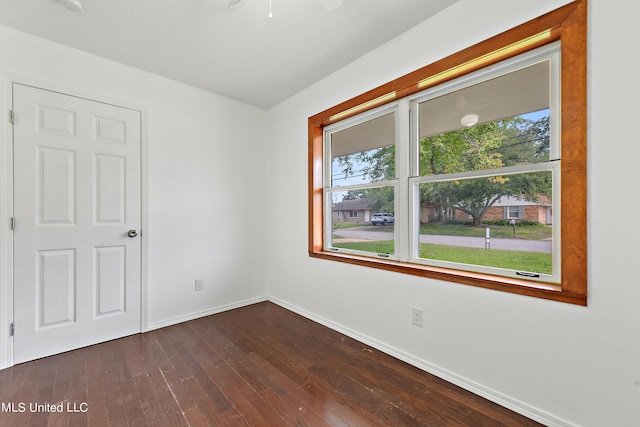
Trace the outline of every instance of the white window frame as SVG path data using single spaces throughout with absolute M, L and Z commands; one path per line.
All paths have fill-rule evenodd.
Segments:
M 560 225 L 553 227 L 553 271 L 550 275 L 537 272 L 514 271 L 498 268 L 425 259 L 419 257 L 419 220 L 420 216 L 419 185 L 423 183 L 543 171 L 553 171 L 553 224 L 560 224 L 559 154 L 560 150 L 559 115 L 560 107 L 560 42 L 555 42 L 527 52 L 381 107 L 363 113 L 324 128 L 324 167 L 325 227 L 324 250 L 364 256 L 379 257 L 411 263 L 483 273 L 505 277 L 522 278 L 551 284 L 560 282 Z M 419 104 L 429 100 L 549 60 L 550 76 L 550 161 L 495 169 L 419 177 L 419 131 L 418 124 Z M 396 179 L 354 185 L 332 186 L 332 169 L 331 138 L 332 134 L 395 112 L 396 122 Z M 331 202 L 333 193 L 394 186 L 395 201 L 394 254 L 384 254 L 334 247 L 332 243 Z
M 525 277 L 529 280 L 550 283 L 560 283 L 561 279 L 560 220 L 560 119 L 560 65 L 561 45 L 558 41 L 519 55 L 416 94 L 410 97 L 412 125 L 411 146 L 411 176 L 410 180 L 411 190 L 411 228 L 410 235 L 411 255 L 408 262 L 412 263 L 477 272 L 506 277 L 520 278 Z M 525 173 L 551 170 L 553 183 L 552 214 L 553 223 L 558 225 L 553 227 L 552 238 L 554 243 L 552 255 L 553 272 L 549 275 L 537 272 L 523 272 L 490 267 L 424 259 L 419 257 L 419 221 L 420 215 L 419 184 L 424 183 Z M 419 104 L 424 102 L 483 82 L 549 60 L 550 80 L 550 160 L 545 162 L 477 171 L 419 177 Z
M 403 109 L 399 105 L 407 105 L 406 101 L 401 100 L 363 113 L 330 126 L 325 127 L 324 132 L 323 156 L 324 162 L 324 186 L 323 190 L 325 211 L 324 219 L 324 250 L 349 254 L 375 257 L 393 260 L 401 259 L 398 253 L 402 240 L 399 233 L 397 216 L 394 227 L 394 254 L 386 254 L 340 248 L 332 245 L 332 232 L 331 221 L 327 221 L 330 216 L 330 212 L 333 193 L 376 188 L 390 187 L 394 188 L 394 213 L 400 210 L 399 202 L 400 176 L 407 176 L 407 163 L 399 160 L 402 153 L 406 152 L 407 139 L 406 133 L 401 131 L 403 121 L 408 122 L 408 113 L 401 114 Z M 395 113 L 396 179 L 378 181 L 369 183 L 352 185 L 340 185 L 332 186 L 332 167 L 331 138 L 332 134 L 392 113 Z
M 553 226 L 552 237 L 554 244 L 552 255 L 553 269 L 551 275 L 538 272 L 518 271 L 485 266 L 464 264 L 447 261 L 433 260 L 419 257 L 419 230 L 420 226 L 419 219 L 420 202 L 419 195 L 419 187 L 421 183 L 440 182 L 496 176 L 503 176 L 534 172 L 550 171 L 552 175 L 553 197 L 552 204 L 554 209 L 559 211 L 553 214 L 554 222 L 559 215 L 560 203 L 560 160 L 485 170 L 442 175 L 436 175 L 421 177 L 414 177 L 410 179 L 412 191 L 412 211 L 413 215 L 411 239 L 412 255 L 408 262 L 417 264 L 461 270 L 515 278 L 521 278 L 525 277 L 529 280 L 547 283 L 560 283 L 561 275 L 560 227 Z

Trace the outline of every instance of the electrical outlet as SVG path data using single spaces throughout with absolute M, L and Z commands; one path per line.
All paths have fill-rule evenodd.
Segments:
M 416 326 L 423 327 L 423 309 L 415 307 L 411 307 L 411 323 Z
M 204 288 L 204 279 L 195 279 L 195 290 L 198 291 L 202 291 Z

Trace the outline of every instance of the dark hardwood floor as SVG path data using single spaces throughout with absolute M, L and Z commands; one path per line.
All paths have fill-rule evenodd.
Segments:
M 401 426 L 531 426 L 539 424 L 347 337 L 270 303 L 261 303 L 236 310 L 26 363 L 0 371 L 0 426 L 7 426 L 231 426 L 361 426 L 378 425 Z

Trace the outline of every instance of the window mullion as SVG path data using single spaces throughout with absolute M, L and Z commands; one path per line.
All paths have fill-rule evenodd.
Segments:
M 411 150 L 410 137 L 410 107 L 409 100 L 405 98 L 399 101 L 397 118 L 396 151 L 397 149 L 396 162 L 396 174 L 399 184 L 397 188 L 396 199 L 396 225 L 395 223 L 396 252 L 399 260 L 408 261 L 410 257 L 410 222 L 411 218 L 410 209 L 410 197 L 409 178 L 411 174 L 411 160 L 413 156 L 410 154 Z
M 551 113 L 550 130 L 550 159 L 554 161 L 561 158 L 560 152 L 561 114 L 561 51 L 557 51 L 550 58 L 551 65 L 550 70 L 550 109 Z

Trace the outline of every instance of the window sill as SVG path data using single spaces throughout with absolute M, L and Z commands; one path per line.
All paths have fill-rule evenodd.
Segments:
M 563 290 L 561 285 L 551 284 L 471 272 L 402 262 L 347 254 L 323 251 L 310 251 L 309 257 L 334 261 L 406 274 L 479 287 L 562 302 L 585 306 L 587 305 L 587 296 Z

